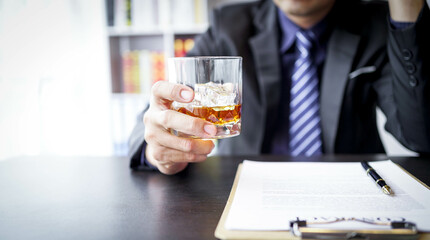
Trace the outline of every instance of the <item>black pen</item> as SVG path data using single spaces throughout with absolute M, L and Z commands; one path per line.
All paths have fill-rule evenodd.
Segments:
M 380 186 L 384 194 L 390 195 L 394 194 L 390 187 L 386 184 L 386 183 L 372 167 L 370 167 L 366 161 L 362 161 L 361 164 L 362 166 L 365 170 L 368 176 L 370 175 L 372 177 L 376 184 Z

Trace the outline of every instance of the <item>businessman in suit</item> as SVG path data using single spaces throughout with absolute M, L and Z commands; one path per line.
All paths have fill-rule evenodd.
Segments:
M 264 0 L 256 2 L 231 5 L 214 10 L 209 30 L 198 38 L 189 56 L 208 55 L 243 56 L 243 88 L 242 131 L 240 136 L 219 140 L 219 154 L 265 154 L 316 155 L 324 153 L 383 153 L 384 149 L 377 131 L 375 107 L 380 107 L 387 117 L 386 129 L 406 147 L 416 152 L 425 154 L 430 152 L 430 51 L 428 30 L 430 25 L 430 10 L 424 0 L 390 0 L 386 2 L 366 2 L 347 0 Z M 213 141 L 179 138 L 169 133 L 169 128 L 206 138 L 215 134 L 216 128 L 208 122 L 169 110 L 172 101 L 191 102 L 194 96 L 192 89 L 163 81 L 153 85 L 150 105 L 142 114 L 130 138 L 131 168 L 154 168 L 166 174 L 173 174 L 183 170 L 191 162 L 203 162 L 214 147 Z

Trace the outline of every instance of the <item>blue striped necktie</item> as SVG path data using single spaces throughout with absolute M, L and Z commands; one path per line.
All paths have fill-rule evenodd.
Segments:
M 311 50 L 314 37 L 313 32 L 298 31 L 296 34 L 296 47 L 299 56 L 295 62 L 293 74 L 291 79 L 290 100 L 290 126 L 289 130 L 290 138 L 290 155 L 295 156 L 304 155 L 308 156 L 321 154 L 322 147 L 319 108 L 319 95 L 317 69 L 311 55 Z

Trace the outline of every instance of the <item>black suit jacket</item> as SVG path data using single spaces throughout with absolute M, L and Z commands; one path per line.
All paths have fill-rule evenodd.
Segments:
M 387 117 L 386 129 L 404 146 L 416 152 L 423 153 L 430 153 L 430 95 L 429 78 L 430 64 L 429 7 L 425 5 L 416 23 L 406 29 L 394 30 L 390 27 L 387 3 L 380 2 L 366 2 L 338 0 L 332 12 L 335 25 L 329 40 L 320 86 L 320 109 L 324 153 L 380 153 L 385 152 L 376 127 L 376 106 L 380 107 Z M 275 127 L 267 124 L 271 117 L 268 113 L 278 109 L 280 102 L 281 78 L 281 68 L 279 47 L 280 33 L 276 14 L 276 8 L 272 0 L 264 0 L 257 2 L 228 5 L 214 10 L 209 30 L 198 38 L 194 47 L 188 55 L 243 56 L 243 87 L 242 130 L 240 136 L 219 141 L 219 154 L 261 154 L 265 133 Z M 140 156 L 143 140 L 144 126 L 140 119 L 130 139 L 130 154 L 132 161 Z

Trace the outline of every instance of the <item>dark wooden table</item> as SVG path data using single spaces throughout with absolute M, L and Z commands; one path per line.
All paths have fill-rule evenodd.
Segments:
M 129 170 L 127 158 L 101 157 L 25 157 L 0 161 L 0 239 L 172 239 L 214 239 L 214 232 L 228 197 L 237 167 L 245 159 L 256 160 L 287 161 L 298 160 L 280 156 L 268 156 L 248 157 L 212 157 L 203 163 L 191 165 L 185 172 L 172 176 L 166 176 L 156 172 L 138 172 Z M 430 158 L 407 158 L 397 157 L 392 159 L 425 183 L 430 185 Z M 345 156 L 338 155 L 304 159 L 308 161 L 340 161 L 381 160 L 386 159 L 384 155 L 362 156 Z

